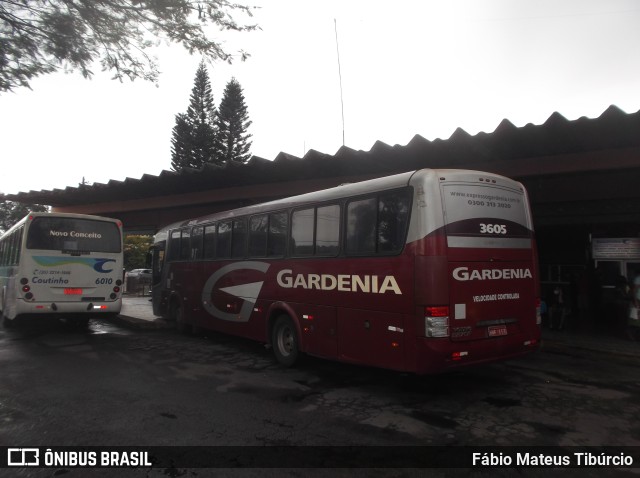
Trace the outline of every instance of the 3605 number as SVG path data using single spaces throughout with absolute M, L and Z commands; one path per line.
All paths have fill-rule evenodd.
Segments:
M 492 224 L 488 224 L 480 223 L 480 233 L 485 234 L 507 234 L 507 229 L 506 225 Z

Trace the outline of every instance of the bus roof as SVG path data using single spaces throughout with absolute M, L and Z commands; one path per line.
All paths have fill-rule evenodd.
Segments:
M 423 169 L 352 183 L 348 183 L 335 187 L 248 206 L 231 210 L 218 212 L 203 216 L 173 223 L 166 226 L 156 233 L 156 242 L 164 239 L 165 234 L 170 230 L 182 227 L 205 224 L 231 218 L 303 206 L 307 204 L 324 202 L 367 194 L 375 192 L 395 189 L 408 186 L 413 176 L 466 175 L 470 174 L 492 176 L 497 178 L 502 176 L 484 172 L 467 170 L 447 169 Z
M 53 217 L 58 217 L 77 218 L 81 219 L 105 221 L 111 222 L 122 223 L 119 219 L 112 218 L 93 215 L 74 213 L 43 212 L 30 212 L 16 223 L 4 233 L 0 235 L 0 239 L 4 236 L 9 234 L 26 222 L 29 217 L 40 217 L 44 216 Z
M 292 207 L 304 206 L 306 204 L 329 201 L 372 192 L 399 188 L 407 185 L 409 180 L 415 171 L 353 183 L 347 183 L 336 187 L 284 198 L 231 210 L 219 212 L 170 224 L 161 229 L 155 236 L 162 235 L 170 230 L 191 225 L 204 224 L 226 219 L 269 211 L 275 211 Z

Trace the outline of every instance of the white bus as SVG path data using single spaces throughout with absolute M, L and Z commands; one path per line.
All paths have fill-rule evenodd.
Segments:
M 78 325 L 86 325 L 91 318 L 120 313 L 122 298 L 123 250 L 122 223 L 115 219 L 88 215 L 61 213 L 30 213 L 0 237 L 0 313 L 6 326 L 14 324 L 17 318 L 25 316 L 44 315 L 61 318 Z

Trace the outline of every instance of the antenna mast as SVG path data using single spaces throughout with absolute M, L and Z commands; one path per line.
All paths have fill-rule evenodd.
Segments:
M 343 146 L 345 146 L 345 129 L 344 110 L 343 91 L 342 86 L 342 82 L 341 71 L 339 50 L 338 37 L 337 25 L 337 21 L 334 17 L 334 23 L 336 43 L 337 56 L 338 66 L 339 79 L 340 89 L 341 111 L 342 119 L 342 134 Z

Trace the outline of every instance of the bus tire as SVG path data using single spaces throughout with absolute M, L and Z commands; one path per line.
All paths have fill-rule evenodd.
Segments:
M 190 332 L 190 327 L 185 321 L 184 312 L 183 308 L 178 304 L 174 304 L 172 307 L 172 312 L 171 316 L 175 323 L 176 330 L 180 333 L 185 334 Z
M 5 314 L 6 306 L 4 296 L 4 292 L 3 290 L 3 295 L 0 299 L 2 299 L 2 309 L 0 312 L 0 318 L 2 319 L 3 327 L 7 328 L 8 329 L 15 328 L 16 322 L 18 321 L 9 319 Z
M 272 344 L 276 360 L 282 365 L 286 367 L 291 367 L 297 361 L 299 354 L 299 340 L 295 325 L 292 319 L 287 315 L 281 315 L 276 320 L 272 332 Z

